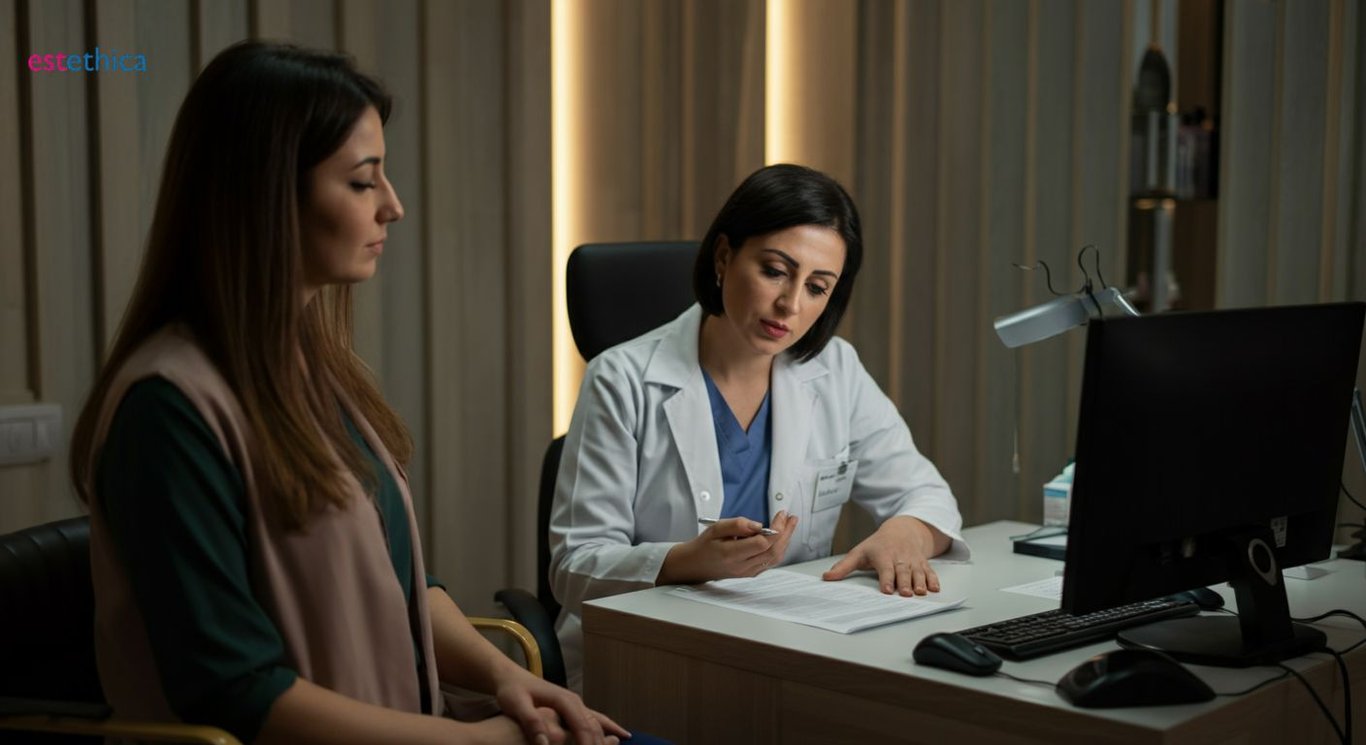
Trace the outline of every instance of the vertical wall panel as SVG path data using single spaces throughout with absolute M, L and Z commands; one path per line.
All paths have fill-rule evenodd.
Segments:
M 67 442 L 77 413 L 94 373 L 96 357 L 92 270 L 88 94 L 86 73 L 31 73 L 30 125 L 33 178 L 29 193 L 33 202 L 33 253 L 36 263 L 36 317 L 28 320 L 38 328 L 38 396 L 42 401 L 61 404 L 64 414 L 64 436 L 52 459 L 34 469 L 36 486 L 41 496 L 30 512 L 35 518 L 48 519 L 71 514 L 77 505 L 66 475 Z M 79 1 L 29 3 L 29 38 L 32 49 L 45 53 L 76 53 L 86 51 L 85 21 Z
M 93 4 L 93 34 L 103 54 L 140 52 L 148 56 L 149 73 L 99 74 L 88 78 L 95 91 L 91 120 L 95 130 L 96 201 L 94 206 L 96 261 L 99 282 L 96 288 L 99 302 L 96 330 L 98 348 L 102 355 L 112 342 L 135 279 L 145 233 L 142 223 L 143 203 L 155 189 L 150 187 L 141 162 L 139 89 L 154 71 L 167 63 L 138 43 L 134 0 L 115 0 Z
M 894 280 L 899 284 L 899 338 L 891 343 L 899 344 L 893 385 L 893 399 L 898 401 L 920 449 L 936 460 L 945 450 L 934 426 L 942 404 L 937 392 L 936 356 L 939 334 L 936 314 L 941 290 L 938 281 L 939 192 L 940 170 L 953 164 L 941 164 L 941 78 L 945 47 L 940 35 L 942 4 L 936 0 L 913 0 L 898 7 L 897 31 L 906 49 L 896 94 L 905 110 L 905 128 L 895 135 L 901 143 L 895 150 L 902 153 L 892 185 L 899 197 L 893 204 L 902 226 L 898 243 L 890 249 L 901 253 L 900 270 Z M 877 157 L 878 144 L 868 145 L 871 157 Z
M 251 37 L 275 40 L 285 40 L 291 37 L 292 0 L 249 0 L 249 27 L 248 32 Z
M 1306 0 L 1282 4 L 1283 33 L 1278 64 L 1278 106 L 1277 179 L 1274 193 L 1276 224 L 1273 229 L 1270 258 L 1273 281 L 1270 302 L 1276 304 L 1302 303 L 1318 301 L 1320 258 L 1325 249 L 1322 219 L 1325 144 L 1323 135 L 1327 100 L 1326 55 L 1328 34 L 1328 0 Z
M 724 200 L 743 178 L 763 165 L 764 100 L 762 68 L 765 53 L 763 3 L 758 0 L 697 0 L 685 3 L 681 54 L 684 65 L 682 83 L 685 102 L 681 172 L 680 237 L 700 240 Z
M 1275 88 L 1278 43 L 1276 5 L 1270 0 L 1245 0 L 1225 4 L 1225 44 L 1221 110 L 1223 117 L 1220 145 L 1218 260 L 1217 304 L 1221 307 L 1243 307 L 1263 304 L 1269 284 L 1267 236 L 1272 232 L 1271 199 L 1273 180 Z
M 537 0 L 517 0 L 508 6 L 507 89 L 508 188 L 506 216 L 509 272 L 508 293 L 509 476 L 508 481 L 510 531 L 506 542 L 513 585 L 535 588 L 537 549 L 544 537 L 538 534 L 537 515 L 540 463 L 551 436 L 550 337 L 551 302 L 551 184 L 548 166 L 551 160 L 550 103 L 550 10 L 548 4 Z
M 1329 79 L 1337 83 L 1331 87 L 1331 108 L 1325 124 L 1325 198 L 1321 207 L 1327 241 L 1327 256 L 1321 267 L 1320 296 L 1324 299 L 1344 299 L 1348 297 L 1352 229 L 1356 159 L 1363 146 L 1356 125 L 1359 100 L 1357 89 L 1359 72 L 1355 52 L 1361 42 L 1358 30 L 1361 3 L 1348 0 L 1333 0 L 1328 32 L 1333 35 L 1333 52 L 1326 61 Z
M 1071 220 L 1073 115 L 1076 54 L 1075 16 L 1078 11 L 1074 0 L 1040 0 L 1035 4 L 1034 33 L 1031 52 L 1035 56 L 1032 105 L 1032 158 L 1027 241 L 1032 246 L 1023 263 L 1045 262 L 1053 272 L 1055 290 L 1064 293 L 1077 289 L 1069 280 L 1077 248 L 1072 241 Z M 1020 517 L 1038 520 L 1041 516 L 1040 486 L 1058 472 L 1075 445 L 1068 437 L 1070 421 L 1067 405 L 1069 371 L 1068 338 L 1057 337 L 1023 348 L 1016 353 L 1020 378 L 1020 427 L 1021 487 L 1026 496 Z M 1022 307 L 1029 307 L 1052 298 L 1045 273 L 1036 270 L 1022 273 Z
M 1077 61 L 1075 70 L 1072 223 L 1071 252 L 1093 243 L 1099 252 L 1088 252 L 1085 269 L 1098 281 L 1092 262 L 1098 255 L 1102 272 L 1111 282 L 1119 281 L 1123 259 L 1127 173 L 1123 151 L 1133 80 L 1125 65 L 1128 34 L 1121 0 L 1079 3 Z M 1068 333 L 1068 442 L 1074 442 L 1081 381 L 1081 354 L 1085 344 L 1083 333 Z M 1082 285 L 1083 274 L 1075 260 L 1070 262 L 1064 283 L 1074 289 Z
M 898 23 L 898 5 L 892 0 L 866 0 L 859 5 L 858 71 L 856 79 L 856 147 L 857 181 L 847 185 L 857 203 L 862 221 L 864 249 L 861 270 L 848 312 L 867 318 L 863 324 L 856 324 L 848 339 L 854 344 L 866 369 L 896 403 L 900 392 L 891 385 L 894 355 L 901 348 L 897 341 L 894 287 L 899 280 L 892 267 L 900 265 L 902 222 L 899 218 L 895 179 L 906 109 L 905 96 L 897 87 L 906 66 L 893 62 L 905 41 Z
M 424 538 L 429 545 L 435 539 L 428 519 L 433 492 L 430 480 L 428 381 L 426 363 L 425 324 L 426 304 L 424 223 L 426 216 L 424 193 L 423 94 L 421 14 L 417 0 L 377 3 L 371 12 L 384 16 L 360 17 L 355 23 L 375 25 L 376 65 L 373 69 L 394 96 L 394 106 L 386 126 L 386 173 L 406 208 L 406 219 L 389 225 L 386 252 L 376 277 L 384 325 L 378 357 L 365 357 L 380 378 L 386 398 L 406 423 L 414 439 L 414 458 L 408 470 Z
M 379 28 L 376 5 L 373 0 L 342 0 L 337 9 L 336 27 L 338 49 L 352 56 L 361 70 L 374 75 L 378 68 L 378 59 L 376 34 Z M 383 319 L 383 295 L 384 281 L 377 276 L 368 281 L 360 284 L 353 289 L 353 338 L 355 351 L 375 369 L 382 354 Z M 386 121 L 386 154 L 382 166 L 387 177 L 391 176 L 388 152 L 391 135 Z M 389 262 L 387 255 L 378 263 L 377 274 L 385 271 Z M 405 199 L 405 194 L 399 193 L 400 202 Z
M 507 516 L 502 495 L 507 494 L 506 343 L 505 251 L 504 211 L 505 175 L 502 158 L 505 148 L 503 121 L 505 82 L 502 67 L 487 61 L 504 59 L 503 18 L 499 7 L 485 2 L 426 5 L 424 32 L 426 123 L 426 217 L 428 229 L 429 373 L 431 419 L 431 516 L 436 537 L 431 548 L 435 572 L 446 578 L 453 595 L 471 608 L 488 607 L 503 578 L 499 573 L 467 571 L 469 567 L 485 566 L 492 548 L 488 536 L 506 536 Z
M 639 20 L 639 45 L 635 52 L 640 74 L 639 141 L 639 182 L 642 235 L 678 235 L 681 228 L 681 180 L 676 176 L 684 170 L 682 134 L 685 128 L 684 119 L 693 106 L 684 89 L 686 63 L 682 38 L 690 27 L 682 2 L 641 4 Z
M 934 348 L 936 399 L 935 437 L 937 464 L 962 500 L 967 523 L 977 523 L 982 503 L 980 488 L 984 483 L 977 471 L 976 413 L 979 406 L 976 382 L 979 372 L 978 330 L 988 319 L 981 318 L 978 305 L 980 249 L 983 241 L 982 109 L 985 92 L 984 8 L 981 0 L 946 3 L 942 8 L 942 50 L 941 86 L 945 94 L 940 102 L 940 151 L 938 201 L 936 343 Z
M 318 48 L 334 48 L 339 44 L 335 14 L 336 4 L 333 0 L 288 0 L 290 40 L 302 45 Z
M 980 519 L 1018 515 L 1023 508 L 1024 491 L 1013 469 L 1019 379 L 1015 352 L 1002 346 L 990 320 L 1022 308 L 1019 272 L 1010 265 L 1022 261 L 1025 226 L 1027 101 L 1030 6 L 1011 0 L 991 0 L 986 10 L 986 82 L 987 104 L 984 111 L 984 170 L 986 238 L 981 255 L 978 297 L 980 322 L 974 332 L 982 354 L 978 376 L 977 469 L 983 480 L 978 492 Z
M 249 33 L 248 23 L 249 15 L 248 0 L 193 0 L 195 26 L 192 42 L 195 53 L 195 70 L 200 70 L 219 52 L 230 44 L 247 37 Z
M 17 0 L 0 0 L 0 84 L 0 111 L 14 111 L 14 115 L 0 117 L 0 163 L 9 164 L 10 172 L 0 179 L 0 405 L 32 401 L 29 376 L 29 333 L 27 327 L 28 290 L 24 282 L 28 271 L 25 253 L 24 214 L 27 185 L 20 170 L 23 132 L 22 119 L 27 114 L 21 105 L 20 81 L 32 78 L 26 61 L 31 51 L 21 47 Z

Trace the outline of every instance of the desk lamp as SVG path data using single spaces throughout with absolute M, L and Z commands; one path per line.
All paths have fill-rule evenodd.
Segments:
M 1016 348 L 1055 336 L 1073 328 L 1084 325 L 1091 319 L 1104 317 L 1107 309 L 1133 316 L 1140 315 L 1118 288 L 1107 286 L 1099 272 L 1099 259 L 1097 254 L 1095 267 L 1102 289 L 1095 291 L 1090 277 L 1081 262 L 1088 247 L 1094 250 L 1094 246 L 1086 246 L 1077 256 L 1085 278 L 1082 289 L 1070 295 L 1061 295 L 1044 303 L 994 319 L 994 326 L 1002 342 L 1009 348 Z M 1051 275 L 1046 264 L 1041 261 L 1036 265 L 1044 269 L 1050 291 L 1056 294 L 1051 285 Z M 1015 264 L 1022 269 L 1034 268 Z

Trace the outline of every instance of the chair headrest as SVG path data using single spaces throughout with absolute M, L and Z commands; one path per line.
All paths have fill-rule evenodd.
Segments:
M 590 360 L 606 349 L 645 333 L 676 317 L 695 301 L 692 286 L 692 272 L 699 245 L 696 241 L 585 244 L 572 251 L 566 267 L 566 293 L 569 322 L 576 345 L 585 360 Z

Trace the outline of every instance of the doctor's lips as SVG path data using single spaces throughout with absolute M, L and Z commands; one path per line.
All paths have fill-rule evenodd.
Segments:
M 382 253 L 385 241 L 387 240 L 387 236 L 383 236 L 375 241 L 366 244 L 365 248 L 372 250 L 376 254 Z
M 761 319 L 761 324 L 766 334 L 772 338 L 777 339 L 781 338 L 789 333 L 789 328 L 783 324 L 765 319 Z

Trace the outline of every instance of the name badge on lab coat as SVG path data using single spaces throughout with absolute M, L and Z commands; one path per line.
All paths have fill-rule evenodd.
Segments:
M 813 513 L 842 505 L 848 501 L 859 460 L 842 460 L 837 463 L 820 468 L 817 472 L 813 508 Z

